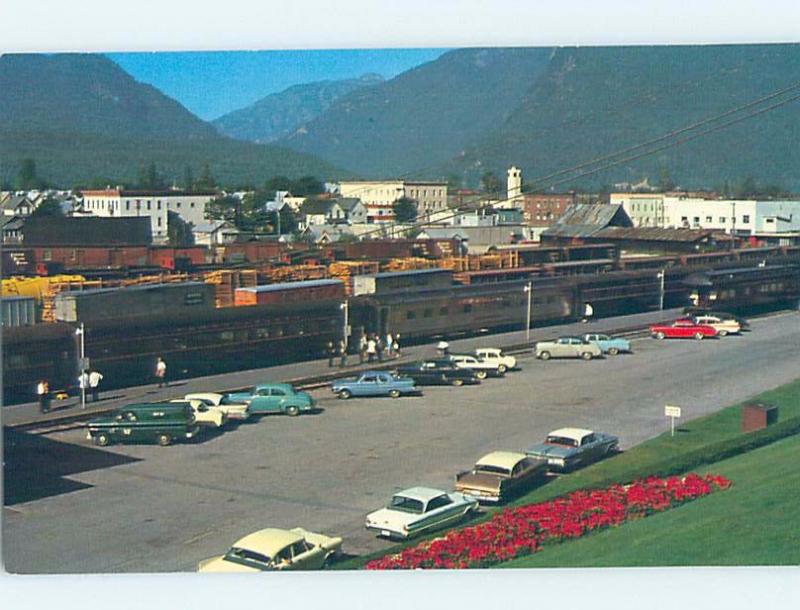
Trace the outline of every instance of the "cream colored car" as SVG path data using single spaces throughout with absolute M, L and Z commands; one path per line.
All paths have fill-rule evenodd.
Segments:
M 198 572 L 255 572 L 276 570 L 319 569 L 323 568 L 341 552 L 342 538 L 313 533 L 301 528 L 287 530 L 268 528 L 250 534 L 235 542 L 226 554 L 203 560 L 198 565 Z
M 227 422 L 228 417 L 222 410 L 217 407 L 210 407 L 201 400 L 189 400 L 185 399 L 174 399 L 169 402 L 176 403 L 186 403 L 190 404 L 194 412 L 196 423 L 206 426 L 221 427 Z
M 741 334 L 741 325 L 736 320 L 730 319 L 722 319 L 715 316 L 703 315 L 701 316 L 696 316 L 694 319 L 697 324 L 705 325 L 714 328 L 721 337 L 731 334 Z
M 219 393 L 192 393 L 185 396 L 185 400 L 200 400 L 208 407 L 220 410 L 230 419 L 244 420 L 250 417 L 249 405 L 244 402 L 239 402 L 229 401 L 227 396 Z

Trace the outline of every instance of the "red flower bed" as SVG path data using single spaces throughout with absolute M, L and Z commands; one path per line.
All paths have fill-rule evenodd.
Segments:
M 366 564 L 366 569 L 471 568 L 480 568 L 539 551 L 544 545 L 580 537 L 594 531 L 614 526 L 677 506 L 720 489 L 726 489 L 732 484 L 728 479 L 717 475 L 700 476 L 692 473 L 684 477 L 650 478 L 627 485 L 615 485 L 603 490 L 578 491 L 552 501 L 508 509 L 496 514 L 487 522 L 447 533 L 444 537 L 426 542 L 393 555 L 374 560 Z

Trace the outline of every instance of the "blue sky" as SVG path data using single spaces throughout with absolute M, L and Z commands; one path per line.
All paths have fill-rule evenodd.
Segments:
M 269 94 L 281 91 L 292 85 L 322 80 L 358 77 L 366 73 L 376 73 L 389 78 L 423 63 L 436 59 L 448 49 L 381 49 L 374 50 L 241 51 L 211 52 L 110 53 L 107 55 L 137 80 L 153 85 L 167 95 L 177 100 L 198 116 L 206 120 L 214 119 L 228 112 L 248 105 Z

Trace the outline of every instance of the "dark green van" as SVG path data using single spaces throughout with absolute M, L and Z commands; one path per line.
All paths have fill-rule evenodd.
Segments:
M 183 403 L 151 403 L 127 405 L 108 414 L 94 419 L 87 423 L 88 433 L 87 437 L 99 446 L 105 446 L 113 442 L 150 442 L 154 441 L 163 446 L 170 445 L 174 439 L 190 439 L 196 436 L 199 430 L 192 407 L 187 401 Z

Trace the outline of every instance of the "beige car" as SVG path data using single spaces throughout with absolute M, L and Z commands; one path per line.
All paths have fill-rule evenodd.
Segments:
M 248 403 L 229 401 L 226 395 L 215 393 L 194 393 L 185 395 L 185 400 L 200 400 L 208 407 L 221 411 L 230 419 L 244 420 L 249 418 L 250 415 Z
M 206 426 L 221 427 L 227 422 L 228 418 L 224 411 L 216 407 L 209 406 L 201 400 L 193 399 L 189 400 L 185 399 L 174 399 L 169 402 L 176 403 L 189 403 L 193 409 L 196 423 Z
M 548 469 L 546 461 L 530 457 L 524 453 L 503 451 L 495 451 L 481 458 L 472 470 L 459 473 L 456 477 L 455 490 L 474 497 L 481 502 L 488 502 L 497 503 L 505 500 L 512 495 L 543 481 Z
M 342 542 L 341 537 L 331 537 L 311 532 L 301 528 L 287 530 L 268 528 L 250 534 L 236 541 L 226 554 L 214 557 L 201 561 L 198 566 L 198 572 L 256 572 L 278 570 L 310 570 L 323 568 L 340 553 Z
M 741 325 L 736 320 L 730 319 L 722 319 L 715 316 L 703 315 L 701 316 L 696 316 L 694 319 L 697 324 L 709 326 L 715 329 L 718 335 L 722 337 L 731 334 L 741 334 Z

